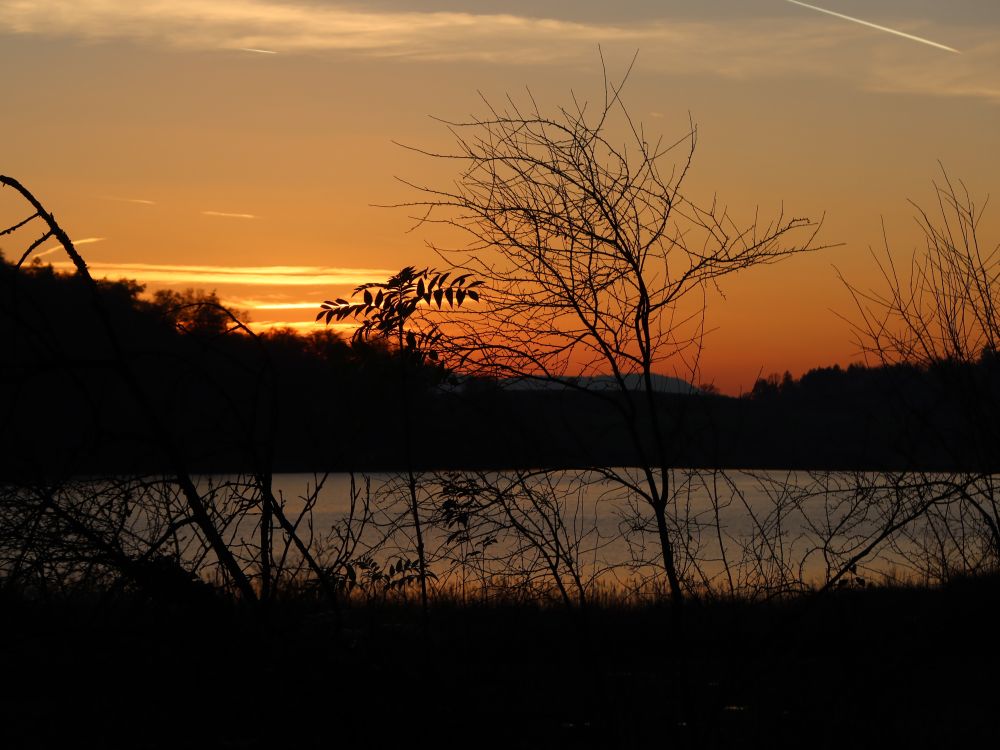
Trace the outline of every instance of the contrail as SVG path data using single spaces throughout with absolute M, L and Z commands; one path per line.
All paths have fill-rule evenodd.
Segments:
M 107 238 L 99 237 L 88 237 L 90 238 L 74 239 L 70 240 L 74 246 L 90 244 L 103 241 Z M 64 249 L 62 245 L 60 244 L 45 249 L 33 255 L 34 258 L 40 258 Z
M 254 219 L 258 217 L 254 214 L 244 213 L 223 212 L 206 210 L 201 212 L 202 215 L 214 217 L 234 218 L 245 219 Z
M 856 18 L 795 0 L 785 0 L 788 2 L 836 17 L 895 35 L 954 53 L 960 54 L 960 51 L 951 47 L 917 36 Z
M 155 201 L 145 199 L 133 198 L 123 198 L 110 196 L 106 196 L 105 199 L 108 200 L 120 202 L 125 202 L 143 205 L 156 205 Z

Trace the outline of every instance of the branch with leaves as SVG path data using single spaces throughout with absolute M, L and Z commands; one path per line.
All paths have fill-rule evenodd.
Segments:
M 376 338 L 395 339 L 399 348 L 418 355 L 421 359 L 438 360 L 442 333 L 436 325 L 407 329 L 421 305 L 442 309 L 445 304 L 453 309 L 462 307 L 466 300 L 479 301 L 480 297 L 477 288 L 484 283 L 480 280 L 470 280 L 472 274 L 452 275 L 452 271 L 440 272 L 432 268 L 417 269 L 408 265 L 384 282 L 373 282 L 360 285 L 353 292 L 362 295 L 362 301 L 352 301 L 341 298 L 324 301 L 315 319 L 329 324 L 334 321 L 359 320 L 360 324 L 353 334 L 353 340 Z
M 444 339 L 442 331 L 432 322 L 414 326 L 417 312 L 423 306 L 440 310 L 446 305 L 452 309 L 460 308 L 467 300 L 480 301 L 478 288 L 483 282 L 472 278 L 471 274 L 452 275 L 450 271 L 440 272 L 431 268 L 418 269 L 407 265 L 385 282 L 372 282 L 360 285 L 353 292 L 362 295 L 362 300 L 354 302 L 340 298 L 323 302 L 315 321 L 324 320 L 328 326 L 332 321 L 361 320 L 353 336 L 354 341 L 376 338 L 395 341 L 401 354 L 407 355 L 401 366 L 402 428 L 410 501 L 410 509 L 416 538 L 418 575 L 421 588 L 421 601 L 426 625 L 428 608 L 427 579 L 433 575 L 428 573 L 417 494 L 417 481 L 413 470 L 411 451 L 411 418 L 407 394 L 407 359 L 418 365 L 426 361 L 441 362 L 440 347 Z

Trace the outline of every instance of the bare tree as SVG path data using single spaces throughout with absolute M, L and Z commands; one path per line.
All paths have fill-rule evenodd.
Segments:
M 967 567 L 974 558 L 982 568 L 982 552 L 970 556 L 976 532 L 985 536 L 994 567 L 1000 560 L 1000 486 L 994 473 L 1000 465 L 1000 369 L 996 352 L 1000 339 L 1000 243 L 991 248 L 979 237 L 987 201 L 978 206 L 964 183 L 952 181 L 942 167 L 942 182 L 934 182 L 935 208 L 930 211 L 911 201 L 925 246 L 911 254 L 906 264 L 895 257 L 885 233 L 882 254 L 873 253 L 881 279 L 878 288 L 865 289 L 841 277 L 855 301 L 856 314 L 851 324 L 861 351 L 876 365 L 911 365 L 923 373 L 923 381 L 934 390 L 917 405 L 906 404 L 911 418 L 928 427 L 925 432 L 935 438 L 934 449 L 964 471 L 950 474 L 947 481 L 951 491 L 942 495 L 948 502 L 929 505 L 921 528 L 934 539 L 939 552 Z M 928 413 L 931 402 L 944 406 L 957 425 L 943 430 Z M 938 487 L 942 478 L 929 476 L 924 483 Z M 964 436 L 960 442 L 953 439 L 956 430 Z
M 881 277 L 881 288 L 866 290 L 844 279 L 857 305 L 858 319 L 851 323 L 861 350 L 879 364 L 910 363 L 927 366 L 949 361 L 970 363 L 986 352 L 996 353 L 1000 338 L 1000 244 L 991 249 L 980 243 L 979 231 L 986 205 L 978 206 L 963 182 L 954 183 L 942 169 L 942 183 L 933 183 L 937 210 L 934 214 L 911 200 L 916 212 L 916 221 L 925 239 L 925 247 L 911 255 L 907 269 L 894 258 L 885 234 L 883 256 L 873 254 Z
M 228 372 L 237 372 L 259 386 L 260 397 L 241 409 L 230 383 L 207 368 L 193 368 L 195 376 L 229 407 L 242 456 L 250 466 L 250 474 L 217 482 L 191 473 L 183 439 L 172 431 L 168 416 L 136 364 L 135 354 L 116 326 L 100 283 L 91 277 L 86 262 L 50 212 L 18 180 L 0 174 L 0 187 L 10 187 L 32 210 L 25 219 L 0 230 L 0 238 L 41 228 L 41 232 L 20 255 L 15 268 L 20 270 L 40 245 L 54 239 L 72 261 L 108 348 L 107 372 L 117 377 L 128 400 L 136 409 L 136 433 L 162 452 L 167 477 L 120 477 L 73 480 L 54 472 L 36 484 L 14 483 L 0 487 L 0 574 L 15 582 L 22 575 L 31 580 L 73 583 L 131 578 L 148 589 L 157 587 L 156 576 L 164 572 L 178 581 L 191 574 L 222 579 L 247 602 L 268 602 L 285 569 L 290 549 L 325 593 L 333 610 L 337 612 L 337 579 L 351 550 L 351 536 L 341 536 L 340 554 L 322 564 L 310 549 L 312 511 L 318 491 L 294 520 L 272 489 L 272 469 L 278 411 L 276 374 L 266 351 L 259 345 L 260 361 L 241 370 L 235 360 Z M 252 331 L 212 296 L 174 295 L 170 319 L 182 330 L 211 334 L 202 343 L 211 350 L 215 338 L 237 333 L 256 339 Z M 82 385 L 72 398 L 85 402 L 79 412 L 97 422 L 97 410 L 88 400 L 88 389 Z M 74 355 L 54 348 L 49 354 L 72 375 Z M 37 327 L 14 307 L 10 310 L 16 330 Z M 88 430 L 93 425 L 68 422 L 61 429 Z M 364 523 L 351 512 L 346 524 Z M 274 551 L 284 548 L 275 567 Z
M 151 407 L 149 397 L 128 363 L 99 293 L 97 284 L 90 275 L 87 265 L 65 232 L 34 195 L 15 179 L 0 175 L 0 185 L 13 188 L 31 207 L 34 213 L 16 224 L 3 230 L 3 234 L 8 234 L 37 220 L 43 225 L 44 233 L 24 251 L 17 264 L 19 268 L 41 244 L 50 239 L 57 241 L 73 263 L 77 272 L 91 288 L 93 305 L 111 342 L 117 370 L 129 391 L 133 395 L 149 423 L 152 432 L 158 437 L 164 437 L 163 443 L 178 482 L 188 503 L 194 521 L 204 534 L 225 570 L 245 599 L 254 601 L 258 598 L 249 580 L 213 523 L 207 508 L 182 460 L 178 447 L 165 437 L 168 433 L 155 409 Z
M 547 114 L 529 94 L 524 106 L 509 97 L 501 107 L 484 100 L 488 114 L 465 121 L 446 123 L 455 137 L 453 152 L 423 152 L 434 158 L 454 160 L 461 170 L 450 188 L 411 184 L 422 197 L 405 205 L 417 211 L 420 224 L 440 224 L 460 230 L 471 240 L 461 249 L 438 248 L 453 264 L 483 280 L 483 305 L 464 313 L 451 340 L 463 348 L 466 368 L 497 377 L 557 381 L 614 405 L 642 468 L 640 482 L 607 468 L 602 471 L 634 490 L 654 516 L 662 559 L 673 601 L 683 601 L 683 585 L 675 565 L 675 532 L 668 520 L 672 470 L 676 465 L 669 434 L 675 424 L 665 418 L 658 404 L 659 373 L 671 373 L 697 383 L 708 297 L 724 277 L 814 248 L 818 222 L 786 216 L 781 208 L 773 218 L 739 226 L 720 203 L 698 204 L 684 196 L 682 186 L 691 166 L 697 138 L 694 125 L 675 143 L 652 137 L 631 116 L 621 97 L 627 74 L 619 84 L 604 79 L 603 101 L 595 108 L 573 97 L 572 106 Z M 601 390 L 586 387 L 593 381 L 570 379 L 569 375 L 602 376 Z

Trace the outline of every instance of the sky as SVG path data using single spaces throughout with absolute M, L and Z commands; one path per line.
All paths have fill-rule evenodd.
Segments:
M 897 257 L 907 257 L 921 242 L 909 200 L 929 206 L 942 165 L 982 202 L 1000 173 L 1000 3 L 984 0 L 821 0 L 810 4 L 781 0 L 505 0 L 376 0 L 349 3 L 325 0 L 0 0 L 0 173 L 17 178 L 38 196 L 73 238 L 97 276 L 136 278 L 151 291 L 160 288 L 217 290 L 223 301 L 247 312 L 258 327 L 288 323 L 308 331 L 319 302 L 409 265 L 439 264 L 430 229 L 416 229 L 406 211 L 380 207 L 417 198 L 402 179 L 444 186 L 455 178 L 454 164 L 427 159 L 396 144 L 445 151 L 452 141 L 441 121 L 484 113 L 483 101 L 531 93 L 544 110 L 602 94 L 601 54 L 613 78 L 639 53 L 623 96 L 630 112 L 650 132 L 675 141 L 694 119 L 700 136 L 685 194 L 702 203 L 717 195 L 740 220 L 777 211 L 824 220 L 819 240 L 831 248 L 728 278 L 710 304 L 701 378 L 732 394 L 749 389 L 759 375 L 860 360 L 847 323 L 852 304 L 837 271 L 859 286 L 877 285 L 870 249 L 880 249 L 884 234 Z M 0 222 L 20 217 L 22 209 L 7 190 L 0 194 Z M 982 235 L 994 247 L 1000 224 L 988 209 Z M 7 257 L 24 248 L 18 237 L 0 238 Z M 44 245 L 42 262 L 66 260 Z

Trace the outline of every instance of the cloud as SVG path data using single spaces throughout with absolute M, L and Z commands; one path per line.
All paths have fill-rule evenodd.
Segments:
M 511 59 L 533 49 L 535 58 L 551 56 L 545 51 L 556 40 L 594 43 L 620 40 L 635 41 L 662 37 L 662 30 L 633 26 L 595 24 L 503 14 L 477 14 L 462 12 L 375 11 L 337 5 L 290 4 L 268 0 L 152 0 L 136 3 L 109 2 L 105 0 L 8 0 L 0 3 L 0 25 L 12 31 L 100 39 L 129 38 L 203 49 L 221 48 L 259 52 L 321 50 L 365 51 L 392 56 L 401 55 L 440 59 L 500 56 Z
M 978 40 L 960 56 L 949 56 L 945 64 L 929 66 L 919 59 L 882 54 L 866 82 L 866 88 L 875 91 L 931 95 L 939 97 L 958 97 L 982 99 L 1000 103 L 1000 80 L 994 71 L 1000 70 L 1000 42 L 994 38 Z M 990 69 L 995 73 L 987 75 L 984 71 Z
M 31 257 L 34 259 L 39 259 L 48 255 L 53 254 L 63 249 L 62 245 L 57 245 L 33 254 Z
M 32 257 L 36 259 L 65 250 L 61 244 L 58 244 L 32 254 Z M 71 239 L 72 245 L 77 246 L 97 243 L 103 241 L 107 238 L 101 237 L 88 237 L 90 238 Z M 66 261 L 64 265 L 72 266 L 72 262 Z
M 241 213 L 223 212 L 206 210 L 201 212 L 202 215 L 213 217 L 248 219 L 256 219 L 257 215 L 246 213 Z
M 88 266 L 94 276 L 108 278 L 130 278 L 141 282 L 162 285 L 185 285 L 207 287 L 218 285 L 284 286 L 293 287 L 310 286 L 315 288 L 354 286 L 377 279 L 385 279 L 394 272 L 383 269 L 325 267 L 321 266 L 247 266 L 174 265 L 135 263 L 90 262 Z M 72 270 L 72 263 L 65 261 L 51 264 L 59 270 Z
M 104 199 L 119 202 L 123 202 L 144 205 L 156 205 L 156 202 L 151 200 L 136 198 L 125 198 L 108 196 Z
M 275 329 L 291 329 L 300 334 L 306 334 L 326 329 L 343 334 L 349 334 L 358 328 L 358 324 L 344 323 L 332 323 L 328 326 L 311 320 L 307 321 L 269 321 L 253 321 L 249 323 L 249 328 L 257 333 L 266 332 Z
M 290 310 L 313 309 L 317 309 L 319 306 L 317 302 L 287 302 L 283 303 L 259 303 L 240 305 L 243 307 L 259 310 Z
M 369 281 L 389 278 L 394 272 L 386 269 L 315 266 L 241 266 L 94 262 L 87 263 L 93 277 L 109 279 L 132 279 L 153 288 L 188 288 L 213 289 L 218 287 L 229 288 L 229 293 L 221 295 L 223 304 L 233 309 L 265 312 L 271 317 L 280 317 L 283 312 L 293 318 L 306 312 L 307 321 L 269 319 L 252 323 L 250 328 L 259 331 L 283 327 L 290 327 L 301 332 L 308 332 L 324 327 L 313 322 L 322 301 L 338 294 L 349 295 L 352 288 Z M 74 272 L 75 267 L 69 260 L 50 263 L 58 271 Z M 329 325 L 337 331 L 350 331 L 357 327 L 356 322 Z M 103 238 L 84 238 L 75 244 L 98 241 Z M 63 249 L 58 246 L 41 253 L 47 254 Z M 237 287 L 256 287 L 241 290 Z
M 927 42 L 932 35 L 962 48 L 963 55 L 942 55 L 922 44 L 905 44 L 887 33 L 875 34 L 856 23 L 832 24 L 818 13 L 807 14 L 784 3 L 770 9 L 768 16 L 689 17 L 607 23 L 531 17 L 505 13 L 390 11 L 336 3 L 292 3 L 275 0 L 150 0 L 128 3 L 109 0 L 0 0 L 0 31 L 100 40 L 123 39 L 190 49 L 222 49 L 285 53 L 331 51 L 406 60 L 447 61 L 481 61 L 517 65 L 594 63 L 597 44 L 628 53 L 640 48 L 643 71 L 679 76 L 703 74 L 742 79 L 779 76 L 814 77 L 843 81 L 863 89 L 938 96 L 960 96 L 998 100 L 995 82 L 1000 63 L 995 26 L 930 25 L 919 18 L 893 18 L 885 30 Z

